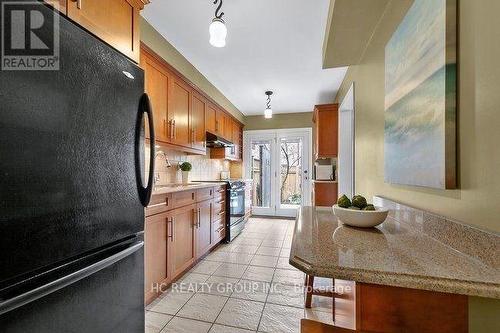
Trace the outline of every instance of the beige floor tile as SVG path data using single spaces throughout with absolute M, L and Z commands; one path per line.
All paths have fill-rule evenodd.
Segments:
M 252 255 L 256 253 L 259 247 L 260 246 L 254 245 L 238 245 L 231 248 L 230 252 L 235 253 L 250 254 Z
M 190 291 L 195 292 L 198 288 L 198 286 L 206 281 L 210 278 L 210 275 L 194 273 L 189 273 L 186 275 L 178 281 L 172 284 L 172 290 L 188 292 Z
M 290 270 L 276 269 L 273 280 L 273 283 L 277 283 L 291 285 L 303 285 L 304 283 L 305 276 L 303 272 L 297 270 L 297 271 Z
M 304 310 L 302 309 L 271 304 L 266 304 L 258 330 L 259 332 L 272 333 L 300 333 L 300 321 L 304 314 Z
M 254 301 L 262 302 L 266 301 L 270 286 L 270 283 L 265 282 L 261 281 L 251 281 L 242 279 L 234 286 L 234 290 L 230 298 L 235 298 Z
M 291 249 L 289 248 L 285 248 L 285 247 L 281 249 L 280 256 L 281 257 L 289 258 L 290 257 L 290 253 Z
M 160 313 L 153 312 L 148 310 L 145 314 L 145 329 L 146 333 L 156 333 L 160 332 L 163 327 L 172 319 L 172 316 Z
M 203 284 L 199 285 L 198 292 L 216 295 L 225 296 L 230 296 L 234 290 L 234 286 L 238 283 L 238 279 L 226 277 L 212 276 Z
M 150 307 L 150 310 L 156 312 L 173 315 L 175 315 L 194 294 L 193 292 L 179 292 L 169 291 L 160 299 L 156 302 L 154 306 Z
M 245 271 L 248 266 L 244 265 L 235 264 L 227 263 L 223 263 L 213 274 L 213 275 L 218 276 L 230 277 L 235 278 L 241 278 Z
M 248 267 L 242 277 L 242 279 L 250 280 L 259 281 L 271 282 L 272 281 L 275 269 L 271 267 L 252 266 L 248 266 Z
M 214 321 L 227 300 L 227 297 L 198 293 L 196 293 L 182 308 L 177 315 L 181 317 L 205 321 L 210 322 L 214 322 Z
M 251 333 L 255 331 L 252 331 L 244 329 L 232 327 L 216 324 L 214 324 L 214 325 L 209 332 L 210 333 Z
M 333 325 L 334 323 L 332 311 L 328 312 L 317 311 L 313 309 L 305 309 L 305 314 L 304 318 L 309 319 L 315 321 L 321 322 L 326 324 Z
M 249 265 L 256 266 L 270 267 L 272 268 L 276 267 L 277 261 L 278 261 L 278 257 L 255 255 Z
M 268 247 L 262 246 L 257 250 L 256 254 L 258 255 L 273 256 L 278 257 L 280 254 L 281 250 L 280 248 L 272 247 Z
M 251 261 L 254 255 L 253 254 L 233 253 L 232 252 L 226 257 L 224 262 L 229 263 L 239 264 L 248 265 Z
M 190 272 L 202 274 L 206 274 L 210 275 L 214 273 L 221 263 L 220 262 L 203 260 L 193 268 Z
M 267 300 L 268 303 L 295 307 L 302 308 L 304 307 L 304 291 L 302 287 L 298 287 L 294 286 L 280 284 L 276 285 L 272 284 L 270 290 Z
M 320 312 L 332 313 L 333 305 L 333 299 L 329 297 L 322 297 L 316 295 L 312 297 L 312 301 L 311 306 L 312 310 Z
M 289 258 L 287 257 L 280 257 L 278 260 L 278 262 L 276 268 L 280 269 L 293 270 L 298 271 L 298 269 L 293 266 L 289 264 Z
M 273 247 L 280 248 L 283 246 L 283 240 L 264 240 L 261 244 L 261 246 L 269 247 Z
M 174 317 L 160 333 L 208 333 L 209 330 L 212 324 L 204 322 L 188 319 L 184 318 Z
M 246 329 L 255 330 L 257 329 L 262 312 L 264 307 L 264 303 L 250 301 L 230 298 L 215 322 L 219 324 L 233 326 Z
M 213 252 L 206 256 L 205 259 L 206 261 L 221 262 L 226 262 L 227 257 L 231 254 L 227 252 Z
M 237 240 L 236 244 L 241 245 L 247 245 L 260 246 L 263 241 L 262 239 L 246 238 L 242 238 Z

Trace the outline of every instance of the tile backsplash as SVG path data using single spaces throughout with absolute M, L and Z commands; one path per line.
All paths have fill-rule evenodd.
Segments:
M 185 153 L 171 149 L 160 147 L 161 148 L 156 148 L 157 156 L 155 160 L 155 173 L 159 174 L 160 178 L 158 184 L 160 185 L 172 183 L 179 183 L 182 181 L 181 172 L 178 167 L 180 163 L 187 161 L 191 163 L 193 167 L 190 173 L 190 181 L 205 180 L 219 180 L 221 171 L 237 170 L 238 166 L 231 166 L 231 164 L 241 164 L 239 163 L 232 163 L 228 161 L 215 159 L 210 159 L 208 150 L 207 156 L 193 155 L 189 155 Z M 145 154 L 146 166 L 145 171 L 149 170 L 149 157 L 150 149 L 148 145 L 146 145 Z M 163 151 L 166 155 L 171 165 L 170 169 L 166 166 L 163 155 L 158 155 L 158 151 Z

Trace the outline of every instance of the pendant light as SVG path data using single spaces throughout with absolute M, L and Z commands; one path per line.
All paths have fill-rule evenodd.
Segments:
M 222 18 L 225 12 L 220 12 L 223 2 L 222 0 L 216 0 L 212 3 L 215 4 L 219 3 L 219 4 L 215 12 L 215 16 L 209 28 L 210 38 L 209 42 L 212 46 L 220 48 L 224 47 L 226 44 L 227 29 L 224 21 Z
M 266 108 L 264 112 L 264 116 L 267 120 L 268 119 L 272 118 L 273 114 L 273 112 L 271 106 L 271 95 L 274 93 L 271 91 L 266 91 L 265 94 L 267 95 L 267 99 Z

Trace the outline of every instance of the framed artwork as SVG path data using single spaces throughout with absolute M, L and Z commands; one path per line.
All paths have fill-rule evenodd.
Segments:
M 412 185 L 443 189 L 452 189 L 457 187 L 457 162 L 456 145 L 457 109 L 457 0 L 415 0 L 401 23 L 387 44 L 385 50 L 385 124 L 384 139 L 385 181 L 393 184 Z

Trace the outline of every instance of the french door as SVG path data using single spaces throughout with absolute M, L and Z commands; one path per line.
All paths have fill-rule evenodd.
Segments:
M 254 215 L 294 217 L 298 207 L 311 204 L 311 197 L 310 169 L 311 161 L 311 129 L 304 129 L 266 130 L 244 131 L 244 149 L 245 153 L 244 160 L 246 177 L 253 180 L 252 210 Z

